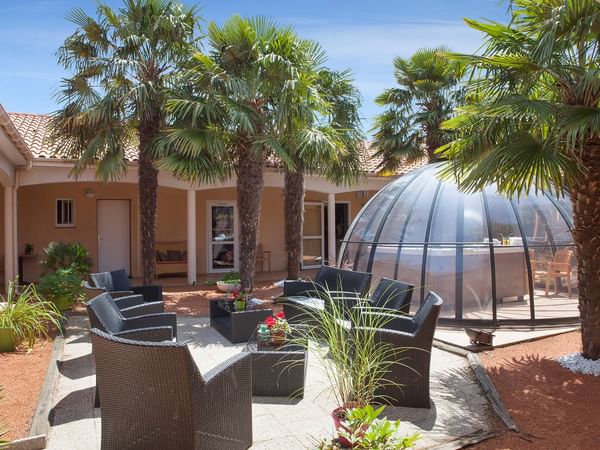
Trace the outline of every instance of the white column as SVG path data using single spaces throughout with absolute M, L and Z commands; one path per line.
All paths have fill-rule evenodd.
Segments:
M 16 226 L 16 189 L 11 186 L 4 186 L 4 237 L 5 259 L 5 280 L 6 286 L 8 286 L 8 282 L 14 280 L 17 275 L 18 259 L 17 249 Z
M 196 190 L 188 190 L 187 193 L 187 275 L 189 285 L 196 285 L 197 268 L 196 241 L 197 232 L 196 221 Z
M 327 202 L 328 210 L 327 218 L 328 240 L 327 244 L 328 246 L 328 262 L 331 266 L 336 263 L 336 251 L 335 218 L 335 194 L 331 193 L 328 196 L 328 204 Z

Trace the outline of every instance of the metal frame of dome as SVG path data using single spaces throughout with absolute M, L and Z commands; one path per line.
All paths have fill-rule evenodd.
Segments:
M 438 164 L 430 164 L 394 180 L 371 198 L 355 218 L 342 242 L 337 265 L 409 282 L 417 286 L 414 298 L 422 302 L 427 290 L 433 290 L 442 295 L 446 304 L 439 322 L 449 325 L 469 326 L 532 325 L 554 325 L 574 323 L 579 319 L 577 313 L 564 317 L 546 317 L 547 313 L 536 315 L 536 266 L 540 262 L 535 255 L 546 256 L 546 263 L 561 249 L 573 249 L 571 209 L 569 198 L 557 198 L 545 193 L 531 193 L 518 199 L 498 195 L 494 186 L 477 193 L 466 194 L 459 191 L 455 183 L 437 178 Z M 512 237 L 499 242 L 500 230 L 512 230 Z M 515 301 L 522 307 L 515 317 Z

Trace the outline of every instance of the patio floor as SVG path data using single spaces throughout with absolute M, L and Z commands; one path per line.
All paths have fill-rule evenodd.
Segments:
M 487 401 L 475 379 L 465 358 L 434 348 L 432 355 L 431 389 L 433 406 L 430 410 L 387 407 L 386 412 L 389 418 L 402 420 L 401 435 L 417 431 L 423 435 L 417 448 L 434 448 L 466 436 L 472 436 L 492 431 L 495 420 Z M 95 377 L 86 317 L 70 316 L 67 326 L 64 351 L 59 366 L 60 377 L 50 417 L 51 427 L 47 449 L 61 449 L 84 450 L 100 448 L 100 410 L 93 408 Z M 258 397 L 253 398 L 253 449 L 292 449 L 315 448 L 320 439 L 331 438 L 334 429 L 329 414 L 335 405 L 325 377 L 309 355 L 309 360 L 305 396 L 301 401 Z M 208 317 L 178 316 L 178 340 L 188 343 L 200 369 L 203 373 L 242 349 L 243 344 L 231 344 L 209 326 Z M 449 448 L 459 448 L 450 444 Z

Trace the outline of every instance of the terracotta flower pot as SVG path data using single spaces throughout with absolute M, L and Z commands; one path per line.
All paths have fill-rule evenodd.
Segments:
M 340 429 L 351 435 L 352 431 L 346 424 L 345 419 L 346 410 L 356 407 L 358 405 L 351 405 L 349 406 L 345 406 L 339 407 L 333 410 L 331 414 L 334 424 L 335 429 L 338 434 L 338 439 L 339 443 L 343 446 L 352 448 L 353 446 L 351 442 L 339 433 Z M 364 424 L 360 431 L 359 436 L 364 435 L 368 428 L 368 424 Z
M 271 341 L 273 345 L 282 345 L 286 343 L 286 335 L 285 331 L 281 330 L 272 330 L 271 333 Z

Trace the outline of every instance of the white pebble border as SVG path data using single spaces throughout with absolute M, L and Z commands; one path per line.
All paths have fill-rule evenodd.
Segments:
M 578 352 L 556 358 L 556 361 L 563 367 L 577 373 L 577 372 L 590 375 L 600 376 L 600 360 L 593 360 L 587 359 L 582 357 L 582 354 Z

